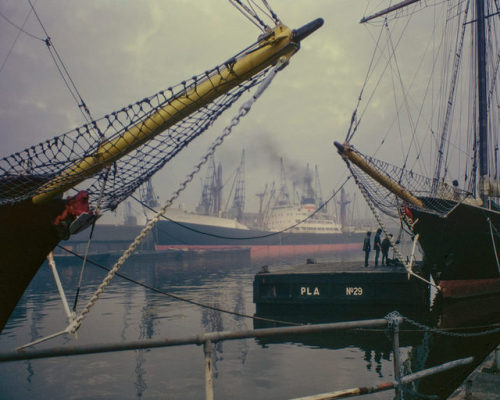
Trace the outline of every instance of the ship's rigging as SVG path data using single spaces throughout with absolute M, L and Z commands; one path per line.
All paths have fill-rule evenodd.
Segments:
M 336 221 L 340 219 L 328 212 L 328 201 L 324 201 L 322 192 L 318 166 L 315 165 L 313 174 L 308 163 L 305 168 L 295 166 L 300 172 L 292 179 L 293 195 L 289 193 L 290 177 L 287 173 L 284 158 L 280 158 L 279 191 L 276 192 L 275 183 L 265 185 L 264 190 L 256 195 L 259 199 L 259 206 L 256 218 L 252 213 L 245 213 L 245 178 L 244 174 L 245 166 L 245 152 L 243 149 L 240 163 L 233 174 L 231 179 L 224 181 L 222 163 L 216 164 L 214 156 L 209 160 L 196 212 L 201 215 L 217 216 L 234 219 L 253 228 L 265 230 L 269 228 L 269 222 L 274 210 L 285 207 L 293 209 L 306 205 L 309 211 L 307 215 L 314 214 Z M 347 226 L 346 212 L 345 208 L 349 202 L 340 202 L 340 213 L 344 215 L 344 227 Z M 297 219 L 291 220 L 280 225 L 284 228 L 297 224 Z M 223 188 L 231 187 L 224 198 Z M 304 219 L 305 215 L 301 215 L 300 220 Z M 225 202 L 224 208 L 219 206 Z M 228 207 L 232 200 L 232 207 Z
M 391 12 L 415 2 L 405 1 L 372 16 L 382 20 L 376 46 L 382 55 L 373 56 L 367 76 L 373 75 L 376 69 L 380 74 L 368 101 L 381 86 L 384 77 L 388 77 L 394 96 L 394 118 L 380 143 L 392 149 L 392 161 L 400 155 L 402 167 L 362 154 L 353 144 L 353 135 L 360 132 L 361 120 L 367 119 L 368 103 L 362 112 L 359 106 L 368 86 L 368 79 L 364 85 L 344 143 L 335 143 L 368 203 L 387 214 L 401 219 L 419 240 L 425 254 L 426 263 L 437 282 L 462 281 L 469 286 L 472 280 L 497 278 L 500 274 L 500 266 L 497 249 L 500 242 L 497 182 L 498 172 L 497 154 L 498 148 L 499 95 L 498 80 L 500 53 L 500 36 L 498 30 L 498 1 L 476 0 L 439 4 L 420 3 L 409 8 L 401 8 L 407 18 L 404 22 Z M 402 37 L 413 38 L 410 23 L 429 10 L 433 17 L 428 36 L 422 36 L 413 45 L 424 51 L 412 66 L 406 61 L 414 56 L 413 47 L 402 45 Z M 388 133 L 396 131 L 399 135 L 402 151 L 397 153 Z M 387 45 L 382 45 L 381 36 L 387 36 Z M 409 67 L 410 72 L 402 73 L 403 66 Z M 424 71 L 424 61 L 428 62 L 429 68 Z M 415 24 L 421 34 L 422 26 Z M 370 131 L 378 130 L 371 124 Z M 471 39 L 464 39 L 466 32 Z
M 216 165 L 215 157 L 213 155 L 208 162 L 208 166 L 201 190 L 200 200 L 196 208 L 196 212 L 202 215 L 221 216 L 242 221 L 245 205 L 245 151 L 243 150 L 239 166 L 235 170 L 231 179 L 224 182 L 223 175 L 223 167 L 221 162 Z M 224 202 L 223 189 L 227 187 L 230 183 L 230 189 Z
M 412 11 L 404 8 L 416 1 L 403 1 L 394 6 L 366 18 L 362 22 L 371 21 L 375 18 L 385 18 L 380 30 L 380 36 L 385 33 L 390 44 L 386 47 L 377 42 L 377 46 L 386 56 L 376 86 L 369 95 L 372 99 L 384 74 L 390 69 L 394 71 L 394 81 L 400 81 L 400 94 L 396 108 L 396 117 L 381 143 L 388 141 L 389 131 L 397 125 L 401 126 L 403 117 L 409 115 L 407 149 L 402 153 L 403 165 L 401 171 L 387 163 L 378 162 L 378 168 L 393 176 L 398 183 L 404 186 L 412 179 L 404 174 L 415 175 L 422 186 L 413 183 L 408 188 L 409 192 L 420 193 L 425 190 L 437 197 L 444 192 L 444 198 L 471 199 L 482 196 L 480 192 L 496 197 L 495 191 L 496 185 L 490 179 L 498 176 L 497 150 L 498 146 L 497 118 L 499 106 L 497 83 L 500 61 L 498 31 L 494 22 L 498 11 L 498 2 L 478 1 L 475 5 L 475 17 L 469 12 L 471 1 L 464 1 L 446 8 L 443 16 L 448 22 L 441 32 L 442 37 L 433 41 L 434 50 L 427 44 L 428 53 L 434 51 L 431 73 L 428 79 L 421 106 L 412 105 L 417 99 L 409 96 L 416 77 L 406 85 L 401 79 L 400 65 L 405 49 L 400 43 L 401 38 L 396 39 L 396 29 L 388 25 L 389 19 L 398 17 L 391 12 L 402 9 L 409 15 Z M 443 112 L 433 119 L 424 120 L 423 111 L 439 100 L 432 97 L 431 89 L 439 88 L 439 96 L 446 105 Z M 371 101 L 369 99 L 362 111 L 357 106 L 345 141 L 351 144 Z M 445 80 L 438 77 L 438 68 L 444 69 L 448 61 L 453 65 Z M 432 135 L 435 141 L 430 144 L 417 138 L 417 133 L 423 131 Z M 479 38 L 477 47 L 464 39 L 466 33 Z M 456 168 L 466 164 L 464 175 L 450 175 Z M 472 75 L 476 70 L 478 74 L 477 81 L 468 82 L 462 75 Z M 374 74 L 376 61 L 383 60 L 374 56 L 368 74 Z M 417 166 L 434 178 L 418 177 Z M 419 4 L 414 6 L 414 13 L 424 12 L 425 5 Z M 467 64 L 465 59 L 469 59 L 472 51 L 478 54 L 473 63 Z M 476 100 L 467 94 L 464 101 L 458 96 L 469 92 L 483 100 Z M 474 133 L 464 140 L 459 134 L 467 130 Z M 472 112 L 463 108 L 469 103 L 477 105 Z M 387 210 L 392 206 L 384 206 L 384 195 L 380 195 L 380 205 Z M 405 24 L 401 29 L 401 37 L 408 28 Z M 463 155 L 460 159 L 456 155 L 456 147 Z M 364 97 L 367 81 L 359 97 Z M 435 153 L 436 159 L 423 158 Z M 490 116 L 483 115 L 487 109 L 491 110 Z M 489 149 L 484 148 L 487 142 L 492 143 Z M 412 153 L 416 155 L 414 161 L 409 158 Z M 433 174 L 429 169 L 430 164 L 434 165 Z M 470 121 L 462 121 L 466 115 Z M 475 115 L 479 122 L 474 124 Z M 490 83 L 485 83 L 488 75 Z M 484 205 L 489 203 L 483 198 Z M 480 186 L 478 177 L 482 177 Z M 442 15 L 436 15 L 436 20 Z M 486 101 L 490 103 L 481 105 Z
M 0 160 L 0 218 L 2 222 L 0 253 L 6 257 L 1 270 L 2 275 L 0 328 L 4 324 L 25 288 L 47 255 L 61 239 L 70 233 L 69 225 L 75 221 L 76 216 L 94 211 L 113 210 L 193 140 L 211 126 L 224 110 L 228 109 L 245 92 L 256 85 L 262 83 L 252 99 L 240 107 L 239 113 L 209 150 L 206 156 L 172 198 L 176 198 L 187 184 L 243 116 L 247 114 L 253 103 L 265 90 L 277 72 L 286 66 L 290 58 L 299 48 L 300 41 L 322 25 L 322 20 L 318 19 L 294 32 L 279 22 L 274 28 L 262 27 L 264 32 L 255 43 L 216 67 L 160 92 L 84 125 L 74 130 L 11 155 Z M 116 264 L 91 301 L 74 321 L 73 331 L 77 329 L 83 318 L 117 270 L 145 237 L 160 217 L 155 216 Z M 75 197 L 62 200 L 60 195 L 76 186 L 80 191 Z M 33 244 L 28 253 L 21 247 L 24 240 Z M 161 209 L 162 214 L 170 205 L 170 201 Z

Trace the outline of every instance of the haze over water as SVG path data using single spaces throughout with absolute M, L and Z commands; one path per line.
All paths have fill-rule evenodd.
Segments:
M 390 381 L 394 380 L 391 335 L 382 330 L 371 330 L 278 338 L 267 341 L 251 339 L 216 343 L 213 358 L 215 399 L 286 399 Z M 200 345 L 4 363 L 0 364 L 0 398 L 5 399 L 47 398 L 56 399 L 203 399 L 205 395 L 203 349 Z M 95 307 L 84 321 L 76 339 L 61 337 L 40 345 L 38 349 L 56 346 L 120 343 L 138 340 L 191 337 L 204 332 L 227 330 L 236 331 L 263 327 L 251 319 L 211 310 L 173 299 L 122 279 L 116 276 Z M 189 268 L 172 265 L 127 263 L 121 272 L 155 287 L 182 297 L 243 314 L 254 315 L 255 307 L 252 301 L 252 281 L 259 267 L 246 265 L 226 267 Z M 44 265 L 29 287 L 0 337 L 0 352 L 10 351 L 15 347 L 65 328 L 65 315 L 48 267 Z M 482 351 L 493 346 L 498 337 L 485 342 L 475 338 L 478 349 L 472 349 L 469 342 L 452 343 L 450 339 L 414 331 L 400 335 L 405 371 L 417 370 L 418 365 L 446 361 L 441 357 L 460 358 L 468 351 Z M 83 308 L 106 273 L 90 264 L 86 267 L 83 287 L 78 304 Z M 59 271 L 71 305 L 73 301 L 80 271 L 80 261 L 70 264 L 60 262 Z M 295 320 L 309 322 L 336 320 L 335 316 L 314 319 L 311 315 L 292 315 Z M 364 398 L 393 399 L 394 391 L 386 391 Z M 425 322 L 437 319 L 435 314 L 411 316 Z M 457 354 L 449 354 L 448 347 L 456 349 Z M 487 313 L 486 319 L 491 323 L 493 316 Z M 385 315 L 372 315 L 379 319 Z M 353 313 L 350 319 L 357 319 Z

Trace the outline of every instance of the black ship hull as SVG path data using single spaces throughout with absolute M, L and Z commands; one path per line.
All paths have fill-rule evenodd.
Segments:
M 40 205 L 35 205 L 29 200 L 15 205 L 7 205 L 0 207 L 0 331 L 1 331 L 25 290 L 48 255 L 60 241 L 60 236 L 53 222 L 56 216 L 60 214 L 64 208 L 64 200 L 56 200 Z
M 172 221 L 160 221 L 157 225 L 155 233 L 158 251 L 174 248 L 201 249 L 215 249 L 241 247 L 251 248 L 251 260 L 268 259 L 292 256 L 302 256 L 341 252 L 361 251 L 361 247 L 364 233 L 296 233 L 286 232 L 278 233 L 260 230 L 232 228 L 210 225 L 205 225 L 193 223 L 180 223 Z
M 436 281 L 490 279 L 499 278 L 499 269 L 497 264 L 496 251 L 500 244 L 499 234 L 495 230 L 500 224 L 500 213 L 497 211 L 467 204 L 449 201 L 451 211 L 445 216 L 410 208 L 413 215 L 414 224 L 413 229 L 415 234 L 419 234 L 419 240 L 425 255 L 424 261 Z M 425 203 L 431 199 L 422 198 Z

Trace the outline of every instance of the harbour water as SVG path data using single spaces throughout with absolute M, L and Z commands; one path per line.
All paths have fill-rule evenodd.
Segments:
M 237 315 L 214 311 L 155 292 L 119 277 L 115 278 L 82 324 L 77 337 L 59 337 L 39 345 L 38 349 L 57 346 L 99 344 L 163 338 L 180 338 L 205 332 L 259 328 L 263 324 L 238 314 L 254 316 L 255 306 L 252 301 L 252 281 L 260 266 L 242 265 L 192 268 L 170 264 L 133 262 L 125 264 L 121 273 L 168 293 L 233 312 Z M 361 386 L 368 386 L 394 380 L 391 335 L 383 330 L 360 330 L 341 333 L 329 333 L 264 340 L 250 339 L 217 343 L 213 355 L 215 399 L 284 399 Z M 168 348 L 0 363 L 0 398 L 8 400 L 32 398 L 69 399 L 204 399 L 204 375 L 203 348 L 195 345 Z M 0 352 L 10 351 L 16 347 L 65 328 L 65 314 L 48 266 L 44 265 L 30 285 L 0 337 Z M 406 373 L 472 354 L 483 357 L 499 342 L 499 335 L 469 338 L 444 336 L 427 333 L 414 326 L 405 326 L 401 335 L 401 356 Z M 460 333 L 487 329 L 500 318 L 491 300 L 481 305 L 472 304 L 472 317 L 468 318 L 468 307 L 463 304 L 450 311 L 436 306 L 430 311 L 412 315 L 412 319 L 446 328 L 475 326 Z M 424 393 L 438 390 L 443 399 L 467 374 L 467 370 L 461 369 L 423 381 L 412 389 Z M 78 310 L 84 306 L 107 272 L 88 263 L 78 302 Z M 73 303 L 81 267 L 80 261 L 57 266 L 69 301 Z M 299 322 L 328 322 L 336 319 L 335 315 L 294 315 L 292 311 L 289 318 Z M 393 399 L 394 391 L 388 391 L 363 397 L 369 399 Z M 347 313 L 348 319 L 357 320 L 357 313 Z M 414 398 L 412 391 L 405 393 L 405 398 Z M 374 314 L 372 318 L 381 318 L 385 315 Z

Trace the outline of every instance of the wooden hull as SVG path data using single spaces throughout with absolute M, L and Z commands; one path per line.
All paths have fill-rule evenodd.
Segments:
M 64 200 L 54 200 L 42 205 L 33 205 L 30 200 L 14 205 L 8 205 L 0 207 L 0 331 L 3 329 L 10 315 L 27 287 L 49 253 L 59 242 L 59 234 L 53 223 L 54 218 L 61 213 L 64 208 Z
M 420 235 L 419 240 L 425 255 L 424 261 L 436 281 L 455 280 L 487 279 L 498 278 L 500 273 L 495 254 L 495 249 L 500 250 L 500 239 L 495 231 L 496 227 L 500 228 L 500 212 L 466 204 L 459 204 L 445 217 L 415 208 L 411 209 L 415 223 L 414 232 Z M 422 198 L 425 203 L 433 199 Z

